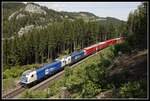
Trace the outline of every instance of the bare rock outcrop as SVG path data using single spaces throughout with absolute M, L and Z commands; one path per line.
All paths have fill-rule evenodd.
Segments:
M 46 14 L 46 11 L 42 10 L 41 7 L 33 4 L 27 4 L 27 5 L 24 10 L 32 13 L 41 13 L 39 14 L 43 13 Z

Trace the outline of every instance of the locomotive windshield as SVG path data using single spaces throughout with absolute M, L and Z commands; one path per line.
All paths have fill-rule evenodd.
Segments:
M 27 75 L 33 70 L 28 70 L 24 72 L 21 77 L 21 83 L 26 83 L 27 81 Z
M 27 78 L 26 75 L 22 75 L 21 80 L 22 84 L 23 83 L 27 82 Z
M 23 77 L 23 75 L 27 75 L 33 70 L 29 70 L 25 71 L 22 75 Z

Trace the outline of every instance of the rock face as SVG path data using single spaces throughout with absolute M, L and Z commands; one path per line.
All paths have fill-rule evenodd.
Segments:
M 42 10 L 40 6 L 33 4 L 29 4 L 31 3 L 27 4 L 25 8 L 24 9 L 22 8 L 18 11 L 15 12 L 11 14 L 8 18 L 9 22 L 16 14 L 16 19 L 23 18 L 21 17 L 27 16 L 25 14 L 21 14 L 22 11 L 25 11 L 30 13 L 34 13 L 43 14 L 41 13 L 46 14 L 46 11 Z
M 25 27 L 20 29 L 18 33 L 19 36 L 23 36 L 22 35 L 29 32 L 30 30 L 35 29 L 41 29 L 48 28 L 46 27 L 50 24 L 43 26 L 39 25 L 41 26 L 36 26 L 32 25 L 26 26 Z
M 12 13 L 8 18 L 9 22 L 14 16 L 15 15 L 19 12 L 15 11 L 17 12 Z
M 21 36 L 25 33 L 28 33 L 28 31 L 34 28 L 34 25 L 29 25 L 31 26 L 25 26 L 23 29 L 22 27 L 18 33 L 19 36 Z
M 27 11 L 33 13 L 41 13 L 39 14 L 43 13 L 46 14 L 46 12 L 45 11 L 40 8 L 42 7 L 32 4 L 27 4 L 26 8 L 25 6 L 25 11 Z
M 17 15 L 16 19 L 18 19 L 24 17 L 26 15 L 19 13 L 21 14 Z

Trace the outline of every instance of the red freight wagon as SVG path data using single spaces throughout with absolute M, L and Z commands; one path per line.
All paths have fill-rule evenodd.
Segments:
M 88 55 L 92 54 L 92 53 L 96 52 L 97 46 L 98 45 L 92 45 L 92 46 L 85 48 L 84 49 L 85 54 Z
M 112 39 L 110 43 L 110 45 L 112 45 L 116 44 L 117 40 L 116 39 Z
M 100 50 L 104 48 L 107 47 L 106 42 L 100 42 L 97 47 L 99 51 Z
M 114 45 L 116 42 L 116 40 L 115 39 L 112 39 L 105 41 L 108 46 L 110 45 Z

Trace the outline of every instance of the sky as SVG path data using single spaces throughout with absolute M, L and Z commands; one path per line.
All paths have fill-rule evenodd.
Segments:
M 38 4 L 39 4 L 39 5 L 48 7 L 49 9 L 53 9 L 57 11 L 61 11 L 76 12 L 84 11 L 86 12 L 90 12 L 96 15 L 96 16 L 103 17 L 113 17 L 117 18 L 121 20 L 127 21 L 129 13 L 132 11 L 134 11 L 138 6 L 139 4 L 140 6 L 141 2 L 33 2 Z

